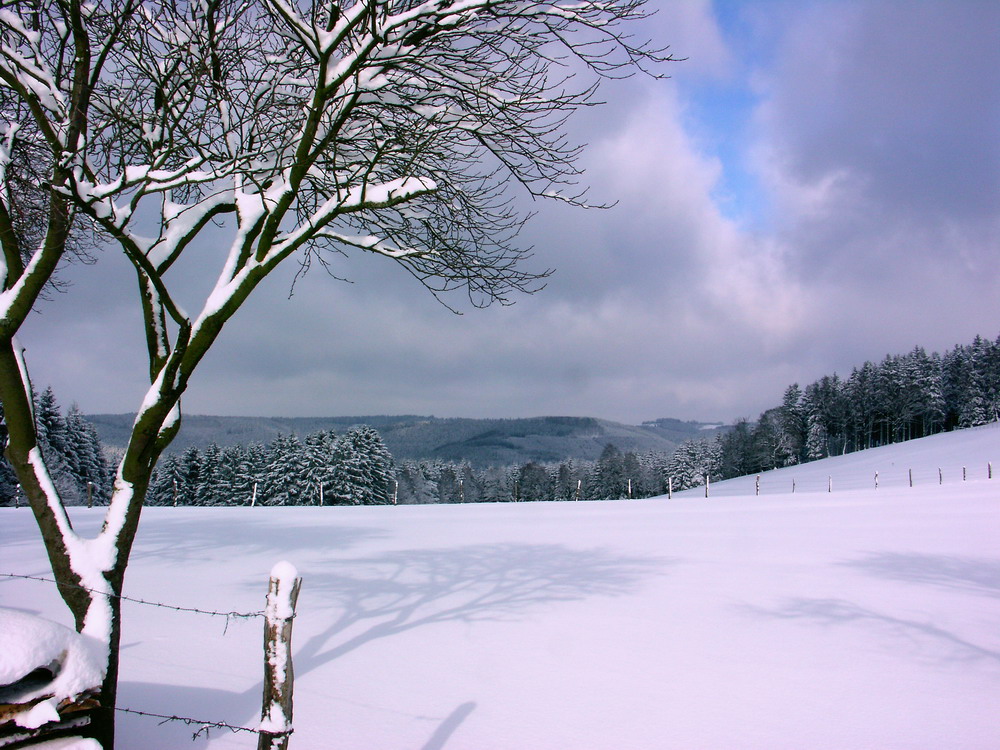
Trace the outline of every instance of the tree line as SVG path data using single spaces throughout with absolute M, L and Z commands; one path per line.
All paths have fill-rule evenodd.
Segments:
M 258 443 L 221 447 L 214 443 L 202 450 L 192 446 L 179 454 L 167 454 L 161 461 L 147 495 L 148 505 L 261 505 L 268 506 L 454 503 L 560 500 L 606 500 L 662 494 L 670 457 L 664 454 L 623 452 L 609 443 L 597 461 L 569 461 L 477 468 L 468 463 L 437 460 L 404 461 L 397 464 L 374 428 L 364 425 L 339 436 L 328 430 L 315 432 L 303 438 L 283 434 L 267 445 Z
M 709 476 L 726 479 L 935 434 L 939 432 L 985 424 L 1000 419 L 1000 336 L 995 342 L 978 336 L 970 345 L 958 345 L 941 356 L 918 347 L 903 355 L 888 355 L 879 363 L 866 362 L 844 379 L 835 374 L 823 377 L 802 389 L 796 382 L 785 389 L 781 405 L 765 410 L 754 424 L 745 419 L 739 420 L 731 431 L 719 436 L 715 466 L 709 466 Z
M 370 426 L 355 427 L 342 435 L 324 429 L 303 438 L 283 434 L 268 444 L 196 447 L 164 456 L 155 470 L 146 499 L 148 505 L 331 505 L 598 500 L 651 497 L 716 481 L 955 429 L 985 424 L 1000 418 L 1000 342 L 977 337 L 971 345 L 960 345 L 942 355 L 919 348 L 853 369 L 850 377 L 825 376 L 801 389 L 797 383 L 786 387 L 781 405 L 765 410 L 754 423 L 742 418 L 728 431 L 709 439 L 689 439 L 672 452 L 624 452 L 609 443 L 597 460 L 533 461 L 506 466 L 476 467 L 470 463 L 433 460 L 395 462 L 378 432 Z M 65 496 L 83 502 L 89 490 L 95 503 L 107 502 L 113 475 L 94 428 L 74 406 L 63 416 L 50 387 L 34 400 L 40 442 L 55 482 Z M 11 503 L 18 489 L 8 462 L 0 461 L 0 501 Z M 0 419 L 0 440 L 6 436 Z
M 147 505 L 259 505 L 268 506 L 389 504 L 392 499 L 390 492 L 393 485 L 393 459 L 376 430 L 368 426 L 360 426 L 340 435 L 331 430 L 316 431 L 301 439 L 292 434 L 280 435 L 267 445 L 258 443 L 221 447 L 214 443 L 201 450 L 193 446 L 180 453 L 167 454 L 159 463 L 147 494 Z

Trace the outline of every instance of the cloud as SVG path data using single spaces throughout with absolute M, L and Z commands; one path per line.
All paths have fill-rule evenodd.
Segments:
M 939 349 L 970 340 L 975 333 L 995 334 L 998 279 L 994 257 L 1000 236 L 1000 142 L 992 135 L 1000 131 L 1000 7 L 992 3 L 868 3 L 814 4 L 790 15 L 770 69 L 755 72 L 762 99 L 755 119 L 755 160 L 773 202 L 774 239 L 788 249 L 789 269 L 824 302 L 824 319 L 814 321 L 818 332 L 833 346 L 848 342 L 855 362 L 919 343 Z
M 968 2 L 774 3 L 743 8 L 699 2 L 666 3 L 646 28 L 688 61 L 672 64 L 665 82 L 638 78 L 610 83 L 600 91 L 608 106 L 584 111 L 572 124 L 574 138 L 589 144 L 583 163 L 594 202 L 618 201 L 613 209 L 584 211 L 542 201 L 522 240 L 536 248 L 535 269 L 557 268 L 546 290 L 509 307 L 452 315 L 391 262 L 362 255 L 334 259 L 334 272 L 357 283 L 345 284 L 313 271 L 287 297 L 294 266 L 267 280 L 225 330 L 193 379 L 184 402 L 187 413 L 287 415 L 425 413 L 447 416 L 591 415 L 636 422 L 663 416 L 710 420 L 751 416 L 779 402 L 783 388 L 921 344 L 939 351 L 980 334 L 996 336 L 1000 282 L 995 260 L 1000 231 L 997 121 L 1000 61 L 995 39 L 1000 5 Z M 48 306 L 25 338 L 39 382 L 52 383 L 61 399 L 93 412 L 133 410 L 141 397 L 143 343 L 129 297 L 135 283 L 121 259 L 103 258 L 97 269 L 81 268 L 73 291 Z M 185 271 L 192 276 L 212 255 L 209 241 Z M 183 302 L 193 310 L 196 282 Z

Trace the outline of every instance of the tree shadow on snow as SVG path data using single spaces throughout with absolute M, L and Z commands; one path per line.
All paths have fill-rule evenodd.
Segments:
M 635 591 L 643 580 L 677 561 L 660 558 L 625 557 L 600 549 L 576 550 L 558 545 L 495 544 L 443 549 L 393 552 L 380 556 L 331 560 L 328 570 L 311 568 L 304 576 L 303 592 L 299 602 L 299 617 L 313 621 L 330 614 L 329 624 L 317 633 L 298 639 L 305 623 L 300 622 L 293 637 L 294 672 L 298 678 L 375 640 L 438 623 L 513 620 L 536 608 L 598 596 L 619 596 Z M 252 726 L 259 715 L 263 683 L 259 681 L 242 692 L 123 681 L 120 705 L 151 712 Z M 120 721 L 144 722 L 145 731 L 156 732 L 158 746 L 200 746 L 202 737 L 193 745 L 189 741 L 199 727 L 170 722 L 159 728 L 159 719 L 126 715 Z M 453 734 L 476 708 L 476 702 L 464 702 L 441 720 L 421 750 L 444 750 Z M 210 730 L 213 739 L 229 730 Z M 135 737 L 135 728 L 125 731 Z
M 447 717 L 441 723 L 421 750 L 443 750 L 447 742 L 453 734 L 478 705 L 474 702 L 467 702 L 460 705 Z
M 377 557 L 337 560 L 328 571 L 311 571 L 303 586 L 314 606 L 336 613 L 328 626 L 296 649 L 296 672 L 309 672 L 372 641 L 438 623 L 513 620 L 534 608 L 554 603 L 575 601 L 594 596 L 617 596 L 633 592 L 644 577 L 661 572 L 671 561 L 660 558 L 623 557 L 600 549 L 576 550 L 559 545 L 494 544 L 445 549 L 400 551 Z
M 827 626 L 857 625 L 874 627 L 928 656 L 952 662 L 971 662 L 985 660 L 989 662 L 1000 662 L 1000 652 L 980 646 L 930 622 L 907 619 L 883 613 L 840 599 L 795 598 L 781 608 L 772 610 L 747 606 L 745 610 L 769 617 L 804 621 Z
M 1000 560 L 949 555 L 910 554 L 883 552 L 869 554 L 866 558 L 841 563 L 846 566 L 854 568 L 873 576 L 889 580 L 932 585 L 1000 599 Z

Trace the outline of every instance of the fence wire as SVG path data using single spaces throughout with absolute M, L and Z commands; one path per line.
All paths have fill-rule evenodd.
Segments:
M 230 619 L 247 619 L 266 616 L 264 611 L 242 612 L 233 611 L 223 612 L 161 603 L 123 595 L 107 594 L 79 584 L 63 583 L 47 577 L 22 574 L 0 573 L 0 577 L 38 581 L 57 584 L 133 603 L 179 611 L 226 618 L 226 633 Z M 226 729 L 233 733 L 245 732 L 255 734 L 260 734 L 265 732 L 258 728 L 235 725 L 222 721 L 203 720 L 185 716 L 161 714 L 124 707 L 115 707 L 115 711 L 144 717 L 161 719 L 160 725 L 170 722 L 181 722 L 190 726 L 199 727 L 192 735 L 192 741 L 202 735 L 207 738 L 211 729 Z M 268 730 L 267 734 L 277 737 L 289 735 L 295 730 L 291 728 L 278 732 Z
M 46 577 L 20 574 L 0 573 L 0 577 L 23 579 L 53 583 L 57 585 L 82 590 L 99 595 L 139 604 L 179 611 L 221 617 L 225 617 L 227 621 L 227 627 L 230 619 L 247 619 L 265 616 L 264 610 L 250 612 L 224 611 L 214 611 L 191 607 L 186 607 L 150 601 L 118 594 L 109 594 L 82 585 L 62 582 Z
M 208 738 L 211 729 L 226 729 L 233 733 L 244 732 L 255 734 L 261 734 L 265 731 L 257 728 L 234 725 L 220 721 L 201 720 L 190 717 L 160 714 L 116 706 L 115 711 L 146 717 L 161 719 L 160 725 L 170 722 L 181 722 L 190 726 L 196 726 L 200 727 L 192 734 L 192 740 L 196 739 L 203 734 Z M 290 728 L 281 732 L 267 731 L 270 736 L 286 736 L 292 734 L 294 730 Z

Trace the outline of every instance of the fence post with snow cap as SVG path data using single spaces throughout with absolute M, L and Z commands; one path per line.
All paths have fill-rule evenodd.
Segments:
M 265 661 L 262 712 L 259 728 L 258 750 L 286 750 L 292 727 L 293 668 L 291 654 L 291 633 L 296 604 L 302 581 L 292 563 L 281 561 L 271 569 L 265 614 L 264 643 Z

